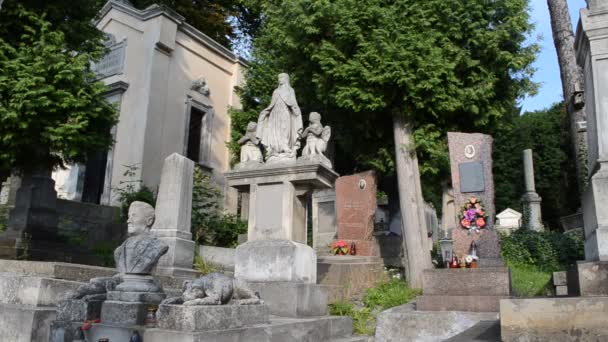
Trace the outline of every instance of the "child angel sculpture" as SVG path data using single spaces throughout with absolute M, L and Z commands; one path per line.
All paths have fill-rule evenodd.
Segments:
M 331 168 L 331 162 L 324 154 L 327 148 L 327 144 L 331 135 L 331 126 L 323 126 L 321 122 L 321 115 L 315 111 L 309 114 L 309 125 L 302 133 L 302 138 L 306 138 L 306 144 L 303 150 L 301 159 L 308 160 L 318 161 L 326 165 Z

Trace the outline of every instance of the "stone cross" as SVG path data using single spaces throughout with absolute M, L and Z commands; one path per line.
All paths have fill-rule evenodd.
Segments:
M 190 231 L 194 162 L 177 153 L 173 153 L 165 159 L 162 171 L 156 206 L 156 219 L 151 232 L 169 246 L 169 251 L 159 262 L 157 272 L 161 274 L 170 275 L 174 273 L 175 269 L 191 269 L 194 255 L 194 242 Z
M 524 210 L 524 224 L 525 228 L 538 231 L 544 230 L 541 214 L 541 197 L 537 194 L 535 190 L 534 171 L 532 149 L 527 149 L 523 151 L 524 172 L 525 188 L 525 193 L 522 197 L 522 199 Z

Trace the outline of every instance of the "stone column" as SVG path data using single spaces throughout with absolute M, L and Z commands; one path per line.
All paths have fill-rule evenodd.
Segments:
M 156 218 L 151 231 L 162 241 L 169 246 L 169 251 L 160 259 L 156 273 L 164 275 L 177 275 L 192 272 L 195 244 L 192 240 L 191 224 L 192 195 L 194 163 L 180 154 L 174 153 L 165 159 L 162 171 L 159 191 L 155 209 Z
M 531 230 L 540 231 L 544 230 L 541 213 L 541 197 L 535 192 L 535 186 L 533 160 L 532 149 L 527 149 L 523 151 L 524 176 L 525 184 L 525 192 L 522 198 L 524 213 L 524 227 Z
M 608 58 L 608 37 L 605 32 L 608 28 L 608 3 L 604 0 L 588 0 L 588 8 L 581 10 L 581 21 L 576 35 L 575 46 L 577 57 L 577 63 L 582 67 L 585 81 L 585 94 L 586 102 L 585 109 L 588 145 L 588 167 L 589 173 L 587 181 L 588 185 L 582 196 L 585 238 L 585 256 L 587 261 L 608 261 L 608 211 L 604 209 L 608 207 Z

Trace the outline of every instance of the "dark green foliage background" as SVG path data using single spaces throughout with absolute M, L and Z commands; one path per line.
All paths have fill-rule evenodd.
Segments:
M 493 157 L 494 161 L 494 175 L 496 195 L 495 201 L 497 213 L 509 207 L 522 212 L 521 197 L 525 190 L 523 167 L 523 150 L 531 147 L 533 151 L 536 191 L 542 198 L 542 211 L 543 219 L 551 229 L 560 229 L 559 222 L 560 217 L 574 213 L 580 205 L 577 186 L 575 164 L 571 151 L 567 116 L 563 104 L 557 103 L 546 110 L 525 113 L 520 116 L 513 117 L 511 122 L 496 132 Z
M 335 168 L 341 175 L 373 167 L 381 176 L 393 173 L 394 148 L 391 117 L 396 113 L 403 115 L 413 124 L 425 198 L 440 208 L 441 182 L 449 177 L 446 137 L 448 131 L 478 132 L 493 133 L 506 116 L 512 115 L 518 98 L 536 89 L 530 78 L 537 46 L 526 42 L 532 27 L 528 20 L 528 0 L 506 0 L 502 1 L 470 0 L 461 1 L 427 0 L 369 1 L 347 0 L 326 1 L 294 0 L 266 4 L 263 8 L 264 24 L 254 42 L 253 59 L 247 72 L 247 82 L 242 94 L 244 110 L 232 112 L 232 141 L 239 140 L 248 121 L 257 119 L 259 111 L 268 104 L 279 72 L 289 72 L 306 122 L 308 112 L 317 111 L 323 115 L 323 123 L 332 126 L 332 144 Z M 232 143 L 230 147 L 236 157 L 239 147 Z

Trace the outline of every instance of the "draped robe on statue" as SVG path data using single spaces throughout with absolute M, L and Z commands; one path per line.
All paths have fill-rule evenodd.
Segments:
M 303 127 L 302 119 L 300 109 L 297 103 L 294 90 L 288 84 L 283 84 L 274 90 L 272 97 L 271 104 L 261 112 L 258 122 L 257 131 L 257 136 L 260 138 L 270 157 L 276 156 L 279 154 L 285 154 L 290 158 L 295 158 L 295 147 L 299 143 L 298 139 Z

